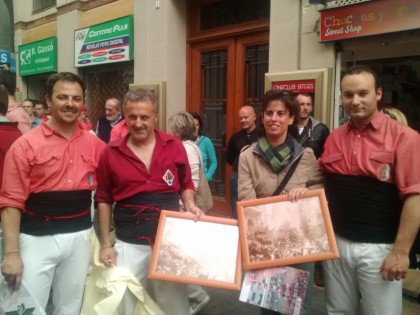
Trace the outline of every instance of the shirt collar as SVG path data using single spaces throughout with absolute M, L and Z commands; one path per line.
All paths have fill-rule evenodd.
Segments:
M 162 130 L 155 129 L 154 131 L 156 139 L 156 143 L 159 143 L 163 145 L 161 146 L 165 146 L 169 141 L 172 141 L 174 137 L 171 136 L 161 131 Z M 126 142 L 127 144 L 127 140 L 130 135 L 130 133 L 129 133 L 123 138 L 119 138 L 121 139 L 116 140 L 109 144 L 110 146 L 114 147 L 118 147 L 122 148 L 127 147 Z
M 376 130 L 379 130 L 385 118 L 385 116 L 382 111 L 378 111 L 373 117 L 369 123 L 362 129 L 372 128 Z M 351 131 L 349 130 L 356 129 L 353 124 L 351 120 L 350 119 L 347 123 L 347 127 L 346 131 L 347 133 Z
M 43 120 L 41 124 L 38 126 L 43 129 L 42 130 L 46 137 L 47 136 L 51 136 L 55 134 L 62 136 L 54 129 L 53 129 L 48 125 L 46 120 Z M 71 140 L 81 135 L 84 129 L 80 122 L 78 121 L 75 129 L 70 140 Z

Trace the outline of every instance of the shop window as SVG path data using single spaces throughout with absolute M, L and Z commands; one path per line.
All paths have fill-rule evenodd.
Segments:
M 32 99 L 45 101 L 46 89 L 46 84 L 48 77 L 53 73 L 46 73 L 44 74 L 40 74 L 26 77 L 27 89 L 27 98 Z
M 56 0 L 33 0 L 33 13 L 36 13 L 47 9 L 56 6 Z

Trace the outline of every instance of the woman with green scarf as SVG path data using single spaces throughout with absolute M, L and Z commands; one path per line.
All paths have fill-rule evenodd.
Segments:
M 317 167 L 316 159 L 311 148 L 304 148 L 288 134 L 288 126 L 292 124 L 294 119 L 298 113 L 298 108 L 291 92 L 279 90 L 270 90 L 263 97 L 260 115 L 263 129 L 263 136 L 259 138 L 257 142 L 251 145 L 241 153 L 239 160 L 239 185 L 238 189 L 239 201 L 248 200 L 272 196 L 279 186 L 291 165 L 297 163 L 295 170 L 280 194 L 288 194 L 290 200 L 296 200 L 302 197 L 308 189 L 321 188 L 323 179 L 321 171 Z M 310 314 L 313 284 L 314 262 L 294 265 L 289 267 L 310 271 L 302 314 Z M 276 312 L 261 308 L 261 314 L 276 314 Z

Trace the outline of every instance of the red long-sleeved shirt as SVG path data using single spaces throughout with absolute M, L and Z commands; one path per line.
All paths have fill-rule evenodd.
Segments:
M 122 138 L 111 143 L 106 147 L 100 160 L 98 171 L 98 186 L 95 198 L 97 202 L 111 203 L 115 201 L 119 201 L 141 193 L 168 193 L 181 192 L 187 189 L 195 190 L 191 177 L 191 172 L 186 152 L 182 143 L 179 139 L 168 135 L 159 130 L 155 130 L 156 142 L 151 161 L 149 172 L 147 170 L 143 162 L 138 159 L 130 149 L 126 146 L 126 138 Z M 164 176 L 169 173 L 173 175 L 173 180 L 171 184 L 168 180 L 171 176 Z
M 54 191 L 89 190 L 95 190 L 97 185 L 96 170 L 100 156 L 106 144 L 87 131 L 78 123 L 70 141 L 51 129 L 44 120 L 41 125 L 17 139 L 8 152 L 5 161 L 3 183 L 0 193 L 0 209 L 7 206 L 24 209 L 24 204 L 30 193 Z

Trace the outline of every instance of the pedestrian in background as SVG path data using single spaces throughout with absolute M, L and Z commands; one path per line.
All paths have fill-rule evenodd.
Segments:
M 258 132 L 256 126 L 256 114 L 254 108 L 250 106 L 243 106 L 239 112 L 239 118 L 242 129 L 231 136 L 227 147 L 226 158 L 226 162 L 232 166 L 232 171 L 230 179 L 230 198 L 232 213 L 232 217 L 236 219 L 237 217 L 237 208 L 236 203 L 238 200 L 238 168 L 239 158 L 242 148 L 256 141 L 258 137 Z
M 17 122 L 9 122 L 6 116 L 8 108 L 8 102 L 9 98 L 8 96 L 8 92 L 4 86 L 0 86 L 0 138 L 2 139 L 0 142 L 0 187 L 1 189 L 4 170 L 4 166 L 5 158 L 7 152 L 15 140 L 22 135 L 21 131 L 17 128 Z M 0 253 L 3 254 L 2 245 L 3 241 L 2 234 L 2 230 L 0 226 Z
M 16 75 L 8 70 L 0 70 L 0 86 L 5 87 L 8 93 L 9 97 L 8 111 L 6 115 L 7 119 L 11 122 L 17 122 L 19 130 L 24 134 L 30 130 L 31 120 L 29 116 L 23 108 L 20 103 L 15 100 L 14 95 L 16 88 Z
M 32 129 L 40 125 L 41 123 L 41 119 L 36 116 L 35 113 L 35 104 L 33 100 L 29 99 L 25 99 L 22 103 L 22 106 L 24 109 L 28 114 L 31 120 L 31 126 L 30 128 Z
M 313 149 L 316 158 L 320 157 L 323 151 L 323 147 L 329 134 L 329 130 L 327 126 L 321 122 L 312 117 L 311 114 L 313 111 L 313 101 L 311 95 L 307 93 L 298 93 L 295 98 L 298 106 L 299 112 L 293 123 L 289 128 L 289 133 L 304 147 L 309 147 Z
M 199 114 L 194 112 L 190 113 L 194 120 L 196 130 L 197 138 L 194 140 L 200 149 L 202 155 L 203 161 L 203 170 L 206 177 L 207 181 L 211 180 L 217 168 L 217 160 L 213 144 L 209 138 L 203 134 L 204 131 L 204 127 L 202 119 Z
M 181 140 L 186 151 L 191 171 L 191 175 L 195 190 L 196 192 L 199 188 L 200 174 L 200 168 L 203 164 L 202 158 L 199 147 L 196 145 L 195 141 L 197 138 L 197 128 L 193 116 L 185 112 L 181 112 L 171 116 L 168 121 L 168 133 L 176 137 Z M 193 285 L 187 285 L 190 312 L 189 310 L 189 315 L 193 315 L 197 313 L 207 305 L 210 299 L 209 295 L 206 292 L 201 286 Z
M 341 81 L 342 104 L 350 119 L 347 123 L 332 131 L 324 147 L 324 152 L 319 161 L 326 175 L 326 193 L 340 257 L 341 258 L 323 262 L 327 309 L 330 314 L 342 314 L 357 315 L 360 307 L 365 315 L 402 314 L 402 286 L 400 280 L 406 277 L 409 264 L 409 252 L 420 226 L 420 168 L 413 167 L 420 158 L 420 138 L 417 132 L 387 116 L 379 110 L 377 104 L 383 95 L 376 73 L 366 66 L 359 65 L 346 70 Z
M 99 119 L 97 124 L 96 133 L 100 139 L 104 141 L 105 143 L 109 143 L 110 139 L 111 131 L 115 125 L 122 121 L 124 117 L 122 113 L 121 101 L 116 98 L 111 98 L 106 100 L 105 105 L 105 115 Z

